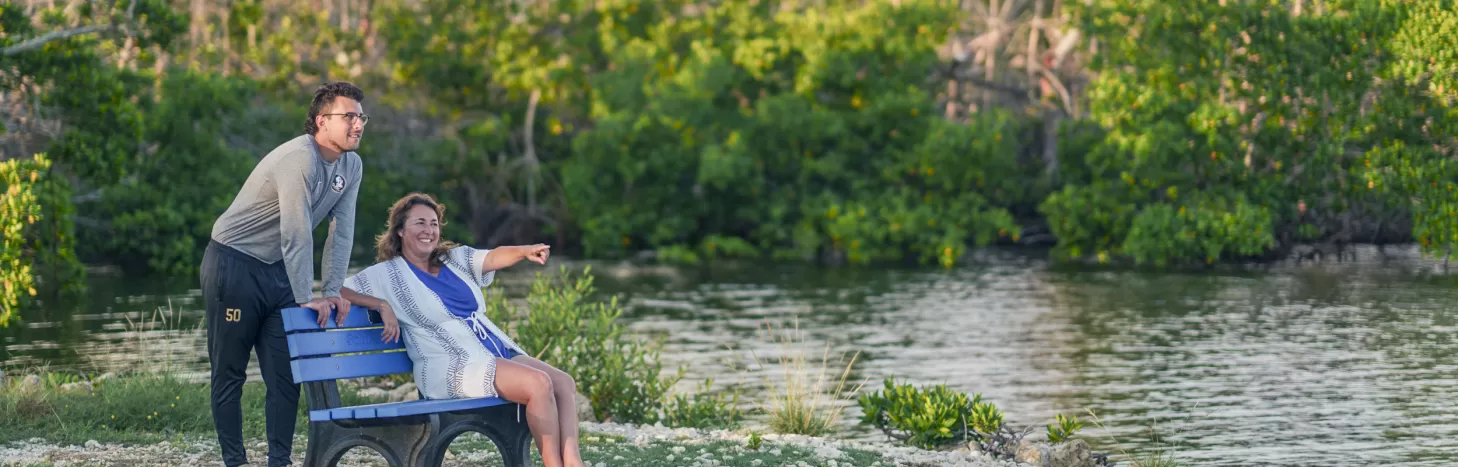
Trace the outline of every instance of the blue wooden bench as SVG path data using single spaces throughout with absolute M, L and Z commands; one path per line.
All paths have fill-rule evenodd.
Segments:
M 423 400 L 342 407 L 336 380 L 412 372 L 413 365 L 404 349 L 404 335 L 399 342 L 381 342 L 382 329 L 377 313 L 355 305 L 341 327 L 332 318 L 324 328 L 318 327 L 316 311 L 299 307 L 282 310 L 294 383 L 302 384 L 309 410 L 309 422 L 305 466 L 334 466 L 350 448 L 364 446 L 379 452 L 392 467 L 440 466 L 450 443 L 458 436 L 467 432 L 478 432 L 493 440 L 507 467 L 525 467 L 529 465 L 532 438 L 524 416 L 524 406 L 498 398 Z

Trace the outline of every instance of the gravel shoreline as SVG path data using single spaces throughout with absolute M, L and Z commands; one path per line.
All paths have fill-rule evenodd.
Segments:
M 215 465 L 220 462 L 216 440 L 206 436 L 188 436 L 150 445 L 127 445 L 89 441 L 81 445 L 58 445 L 39 438 L 15 441 L 0 446 L 0 465 L 9 466 L 45 465 L 128 466 L 140 465 L 175 466 Z M 831 464 L 846 450 L 852 449 L 877 453 L 898 466 L 1003 467 L 1025 467 L 1029 465 L 1007 460 L 1000 460 L 965 451 L 929 451 L 888 443 L 850 441 L 795 435 L 763 434 L 761 450 L 773 450 L 778 446 L 796 446 L 811 450 Z M 748 435 L 729 431 L 583 422 L 581 427 L 584 438 L 596 435 L 622 436 L 627 444 L 640 446 L 666 442 L 691 445 L 722 441 L 744 444 L 748 439 Z M 352 450 L 339 465 L 355 467 L 384 465 L 384 461 L 372 452 Z M 445 465 L 478 465 L 492 456 L 474 452 L 462 452 L 447 458 Z M 262 439 L 250 439 L 245 442 L 251 460 L 256 463 L 266 460 L 266 446 Z M 295 438 L 294 465 L 302 463 L 305 438 L 301 434 Z M 610 462 L 598 462 L 594 466 L 617 465 Z
M 766 446 L 781 445 L 792 445 L 813 449 L 821 458 L 832 459 L 838 457 L 844 449 L 855 449 L 878 453 L 899 465 L 923 466 L 984 467 L 1025 467 L 1030 465 L 1008 460 L 1001 460 L 967 451 L 931 451 L 884 442 L 872 442 L 850 441 L 800 435 L 762 434 L 762 441 Z M 658 426 L 642 426 L 595 423 L 582 423 L 583 432 L 622 436 L 632 443 L 641 444 L 656 441 L 676 441 L 691 444 L 715 441 L 747 442 L 748 435 L 722 430 L 700 430 L 689 428 L 669 428 Z

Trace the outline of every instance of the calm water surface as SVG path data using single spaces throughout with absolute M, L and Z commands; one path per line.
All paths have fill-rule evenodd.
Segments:
M 1083 434 L 1102 450 L 1141 452 L 1164 447 L 1190 465 L 1451 465 L 1458 462 L 1458 367 L 1452 361 L 1458 350 L 1458 279 L 1411 248 L 1361 248 L 1354 259 L 1197 273 L 1165 273 L 1052 267 L 1037 253 L 984 251 L 952 270 L 733 265 L 701 269 L 592 263 L 599 290 L 619 295 L 627 309 L 626 319 L 639 334 L 665 338 L 665 362 L 688 367 L 687 389 L 712 376 L 716 387 L 742 386 L 753 408 L 786 379 L 779 359 L 807 355 L 811 371 L 827 365 L 836 379 L 850 354 L 859 352 L 849 381 L 875 391 L 887 376 L 918 384 L 943 383 L 997 404 L 1013 426 L 1044 425 L 1057 413 L 1076 414 L 1086 424 Z M 166 366 L 193 376 L 206 375 L 196 283 L 184 280 L 97 279 L 85 306 L 60 306 L 0 332 L 0 354 L 9 372 L 36 366 L 94 372 L 143 366 Z M 860 412 L 847 402 L 844 427 L 849 437 L 880 437 L 853 425 Z M 519 291 L 534 267 L 525 265 L 497 276 Z M 1105 427 L 1095 426 L 1087 410 L 1095 412 Z M 796 335 L 788 344 L 775 336 Z

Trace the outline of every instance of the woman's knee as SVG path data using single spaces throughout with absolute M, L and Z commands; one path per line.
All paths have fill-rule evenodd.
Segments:
M 525 365 L 504 363 L 498 365 L 496 379 L 497 385 L 503 392 L 503 396 L 515 402 L 524 403 L 532 399 L 549 398 L 553 393 L 553 387 L 551 377 L 543 371 Z
M 569 391 L 575 393 L 577 390 L 576 381 L 568 374 L 553 367 L 548 373 L 556 390 Z
M 547 395 L 552 394 L 554 390 L 552 377 L 543 371 L 532 368 L 528 368 L 528 384 L 534 394 L 543 395 Z

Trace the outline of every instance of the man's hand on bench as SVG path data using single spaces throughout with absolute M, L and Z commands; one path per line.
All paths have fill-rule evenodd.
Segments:
M 341 296 L 335 296 L 333 297 L 327 297 L 326 300 L 333 305 L 336 312 L 336 326 L 343 326 L 345 319 L 351 310 L 351 302 Z M 322 321 L 327 323 L 327 316 Z M 324 327 L 322 323 L 320 327 Z
M 316 323 L 323 329 L 326 325 L 331 315 L 334 310 L 339 310 L 336 319 L 336 324 L 342 326 L 345 319 L 350 311 L 350 302 L 342 297 L 330 297 L 326 298 L 317 298 L 307 303 L 300 304 L 299 306 L 316 311 L 317 315 Z

